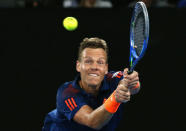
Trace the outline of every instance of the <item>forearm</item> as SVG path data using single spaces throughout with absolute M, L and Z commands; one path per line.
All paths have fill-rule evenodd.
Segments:
M 89 126 L 95 129 L 100 129 L 106 124 L 109 122 L 113 115 L 114 114 L 109 113 L 105 108 L 103 104 L 102 106 L 101 106 L 92 112 L 91 113 L 88 118 L 89 120 L 88 119 L 89 123 Z
M 94 110 L 90 107 L 88 105 L 84 105 L 75 115 L 73 119 L 80 124 L 86 125 L 87 126 L 91 128 L 98 129 L 102 128 L 105 124 L 107 124 L 110 119 L 111 119 L 113 115 L 106 110 L 104 106 L 105 105 L 102 105 L 96 109 Z
M 84 105 L 75 115 L 74 120 L 79 123 L 95 129 L 100 129 L 106 124 L 107 124 L 112 117 L 113 115 L 117 110 L 120 104 L 121 103 L 116 102 L 115 97 L 113 92 L 110 97 L 105 101 L 105 103 L 96 109 L 94 110 L 90 107 L 88 105 Z

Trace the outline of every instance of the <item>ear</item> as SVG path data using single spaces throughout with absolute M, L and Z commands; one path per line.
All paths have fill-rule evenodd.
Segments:
M 80 72 L 80 63 L 77 59 L 76 64 L 76 71 L 79 72 Z

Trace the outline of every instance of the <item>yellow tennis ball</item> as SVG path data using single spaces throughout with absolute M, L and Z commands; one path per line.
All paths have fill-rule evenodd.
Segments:
M 76 18 L 74 17 L 66 17 L 63 21 L 63 25 L 66 30 L 70 31 L 74 31 L 78 26 L 78 22 Z

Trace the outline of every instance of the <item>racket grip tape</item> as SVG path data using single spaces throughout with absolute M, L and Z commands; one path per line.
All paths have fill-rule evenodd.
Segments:
M 127 72 L 129 75 L 133 73 L 133 70 L 130 70 Z

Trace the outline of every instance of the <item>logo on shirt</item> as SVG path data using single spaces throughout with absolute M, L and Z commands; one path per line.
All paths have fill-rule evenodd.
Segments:
M 114 77 L 121 78 L 123 74 L 121 73 L 123 72 L 119 71 L 115 73 L 114 73 L 112 77 L 113 78 Z
M 77 107 L 77 105 L 73 97 L 69 98 L 66 100 L 65 101 L 66 104 L 68 108 L 72 111 Z

